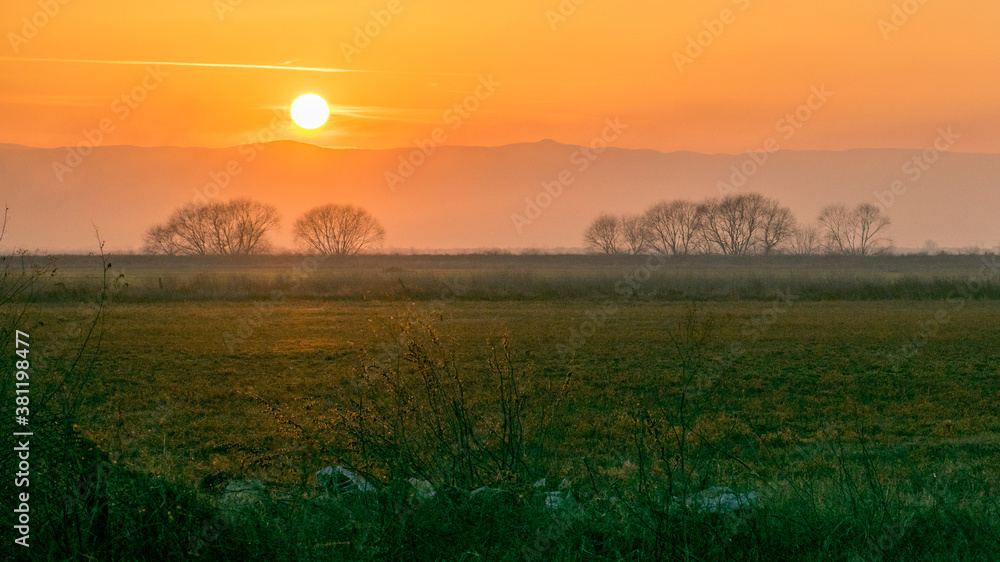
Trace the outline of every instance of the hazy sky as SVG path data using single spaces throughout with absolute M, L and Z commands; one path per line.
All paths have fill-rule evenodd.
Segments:
M 274 108 L 287 107 L 296 96 L 309 92 L 324 96 L 335 109 L 329 124 L 317 133 L 276 126 L 277 136 L 325 145 L 380 148 L 411 145 L 445 123 L 461 119 L 461 127 L 450 128 L 446 144 L 496 145 L 550 138 L 583 145 L 601 133 L 606 117 L 616 117 L 631 127 L 615 142 L 618 147 L 734 153 L 755 149 L 770 137 L 791 149 L 845 149 L 859 147 L 927 148 L 941 126 L 962 133 L 960 151 L 1000 153 L 1000 83 L 998 79 L 1000 2 L 993 0 L 668 0 L 340 1 L 318 0 L 179 0 L 163 1 L 3 0 L 0 16 L 0 142 L 49 147 L 77 144 L 106 118 L 114 126 L 100 144 L 236 146 L 270 126 Z M 353 71 L 329 72 L 242 67 L 100 64 L 79 61 L 132 61 L 304 67 Z M 476 109 L 465 114 L 446 110 L 464 102 Z M 480 99 L 468 98 L 491 76 L 494 87 L 479 89 Z M 797 110 L 803 119 L 780 121 Z

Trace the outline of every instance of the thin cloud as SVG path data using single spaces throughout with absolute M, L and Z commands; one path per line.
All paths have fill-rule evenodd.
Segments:
M 331 118 L 344 117 L 359 119 L 405 122 L 422 123 L 435 123 L 441 120 L 442 109 L 399 108 L 376 106 L 350 106 L 330 104 Z M 268 109 L 274 111 L 287 111 L 288 107 L 284 105 L 262 106 L 260 109 Z
M 0 96 L 0 105 L 28 105 L 51 106 L 92 107 L 102 105 L 104 99 L 96 96 L 64 95 L 15 95 L 11 96 Z
M 398 74 L 436 76 L 476 76 L 469 74 L 422 72 L 388 71 L 296 66 L 248 64 L 160 61 L 101 60 L 52 58 L 8 57 L 0 57 L 0 62 L 27 62 L 87 64 L 122 65 L 135 65 L 144 66 L 151 65 L 189 67 L 276 70 L 327 73 L 365 73 Z

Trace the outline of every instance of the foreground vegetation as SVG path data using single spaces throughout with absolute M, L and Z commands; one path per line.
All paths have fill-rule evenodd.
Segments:
M 385 256 L 330 262 L 296 280 L 290 272 L 302 257 L 216 261 L 210 267 L 177 258 L 113 257 L 110 276 L 130 285 L 105 312 L 102 343 L 77 394 L 80 402 L 39 435 L 37 442 L 62 444 L 38 462 L 39 478 L 52 484 L 35 502 L 36 558 L 317 560 L 458 559 L 894 560 L 995 559 L 1000 552 L 999 463 L 1000 360 L 995 351 L 1000 319 L 996 278 L 980 272 L 984 257 L 904 257 L 872 261 L 784 258 L 750 264 L 703 258 L 675 261 L 628 293 L 614 287 L 644 265 L 640 259 L 535 256 L 421 257 Z M 87 348 L 73 325 L 87 325 L 95 310 L 79 303 L 108 280 L 81 262 L 63 259 L 21 323 L 41 348 L 74 333 L 72 349 Z M 338 463 L 366 478 L 374 490 L 321 486 L 316 471 Z M 59 397 L 65 382 L 56 369 L 36 373 L 33 383 Z M 731 509 L 716 508 L 724 488 L 743 501 Z

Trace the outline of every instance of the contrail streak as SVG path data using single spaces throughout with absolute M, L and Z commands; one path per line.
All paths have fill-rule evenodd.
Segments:
M 216 63 L 176 62 L 154 61 L 125 61 L 47 58 L 5 57 L 0 57 L 0 61 L 46 62 L 61 63 L 95 64 L 118 65 L 152 65 L 220 68 L 266 69 L 271 70 L 290 70 L 310 72 L 338 73 L 343 72 L 372 72 L 363 70 L 351 70 L 332 68 L 268 65 Z
M 87 64 L 124 65 L 151 65 L 191 67 L 277 70 L 286 70 L 306 72 L 333 73 L 370 73 L 451 76 L 475 76 L 471 74 L 436 73 L 394 71 L 362 70 L 316 67 L 246 64 L 185 62 L 165 61 L 126 61 L 53 58 L 7 57 L 0 57 L 0 62 L 41 62 Z

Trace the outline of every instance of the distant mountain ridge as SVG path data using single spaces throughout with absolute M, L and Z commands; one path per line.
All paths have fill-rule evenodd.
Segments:
M 953 152 L 939 153 L 931 164 L 919 160 L 923 151 L 900 149 L 857 149 L 845 151 L 780 151 L 768 154 L 708 154 L 613 148 L 598 150 L 548 140 L 495 147 L 461 147 L 374 149 L 332 149 L 291 141 L 223 148 L 106 146 L 84 151 L 0 145 L 0 196 L 10 208 L 11 219 L 3 246 L 59 252 L 92 251 L 96 246 L 93 231 L 95 224 L 111 249 L 140 249 L 144 231 L 187 202 L 248 197 L 276 205 L 284 222 L 275 239 L 278 246 L 292 247 L 291 226 L 297 216 L 315 205 L 346 202 L 369 209 L 386 227 L 388 247 L 422 249 L 459 248 L 570 248 L 582 246 L 582 230 L 601 212 L 639 212 L 658 201 L 679 198 L 702 200 L 728 190 L 758 192 L 780 199 L 803 222 L 812 222 L 824 204 L 873 202 L 884 205 L 893 222 L 889 233 L 899 246 L 920 247 L 929 239 L 941 247 L 996 246 L 1000 241 L 1000 155 Z

